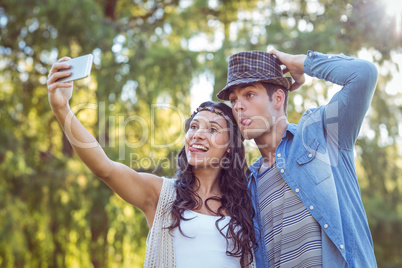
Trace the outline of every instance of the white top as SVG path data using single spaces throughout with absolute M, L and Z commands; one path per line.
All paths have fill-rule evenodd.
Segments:
M 176 264 L 178 268 L 185 268 L 189 267 L 194 268 L 207 268 L 236 267 L 240 267 L 240 258 L 228 256 L 226 254 L 227 244 L 226 240 L 221 234 L 215 225 L 220 216 L 212 216 L 198 213 L 190 210 L 185 210 L 182 217 L 192 220 L 187 221 L 181 220 L 180 223 L 181 228 L 185 236 L 180 233 L 179 228 L 175 228 L 173 231 L 173 236 Z M 227 216 L 219 222 L 219 227 L 221 228 L 228 224 L 230 220 L 230 216 Z M 227 230 L 227 226 L 223 231 L 224 234 Z
M 144 268 L 176 268 L 176 257 L 173 238 L 173 232 L 169 232 L 168 228 L 172 223 L 171 207 L 176 197 L 176 191 L 174 185 L 176 179 L 163 178 L 163 183 L 152 227 L 149 232 L 147 240 L 147 245 L 146 254 L 144 262 Z M 253 261 L 247 268 L 256 268 L 255 261 Z M 193 262 L 190 267 L 196 267 Z M 210 256 L 205 256 L 203 257 L 207 258 Z M 220 264 L 213 266 L 216 267 Z

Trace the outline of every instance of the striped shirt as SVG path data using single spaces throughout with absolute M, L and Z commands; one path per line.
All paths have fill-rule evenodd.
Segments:
M 280 174 L 275 164 L 258 176 L 258 192 L 260 203 L 260 208 L 263 225 L 264 240 L 268 256 L 269 267 L 322 267 L 322 248 L 321 229 L 319 225 L 295 193 L 291 189 L 284 180 Z

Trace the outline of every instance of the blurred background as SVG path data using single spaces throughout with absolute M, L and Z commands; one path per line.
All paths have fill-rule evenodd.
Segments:
M 0 0 L 0 267 L 143 267 L 148 228 L 141 211 L 125 203 L 102 182 L 91 174 L 74 153 L 53 115 L 48 103 L 46 82 L 49 69 L 57 59 L 67 55 L 73 57 L 91 53 L 95 56 L 91 77 L 75 82 L 71 106 L 81 121 L 99 141 L 110 158 L 136 169 L 173 177 L 176 169 L 175 158 L 183 143 L 183 121 L 202 101 L 216 99 L 215 95 L 226 83 L 228 57 L 234 53 L 247 50 L 268 50 L 273 47 L 292 54 L 306 53 L 308 49 L 327 53 L 342 53 L 374 62 L 379 70 L 379 79 L 373 102 L 362 127 L 355 151 L 357 174 L 374 241 L 375 251 L 379 267 L 402 267 L 402 19 L 402 2 L 398 0 L 171 0 Z M 290 95 L 289 122 L 297 122 L 306 109 L 326 103 L 339 87 L 309 77 L 304 87 Z M 247 146 L 249 164 L 258 156 L 255 145 L 248 141 Z

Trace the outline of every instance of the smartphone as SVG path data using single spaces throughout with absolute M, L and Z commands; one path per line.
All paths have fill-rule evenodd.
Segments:
M 91 54 L 87 54 L 89 55 L 86 55 L 71 59 L 71 60 L 66 61 L 62 62 L 71 66 L 69 70 L 68 68 L 66 71 L 70 71 L 72 74 L 68 77 L 60 79 L 58 82 L 67 82 L 76 80 L 88 77 L 91 71 L 93 60 L 93 55 Z

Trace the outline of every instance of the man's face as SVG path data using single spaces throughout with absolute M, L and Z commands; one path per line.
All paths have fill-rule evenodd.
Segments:
M 276 118 L 274 103 L 268 95 L 264 86 L 260 83 L 254 83 L 237 87 L 233 88 L 228 98 L 232 105 L 232 112 L 240 128 L 242 134 L 245 139 L 254 139 L 258 138 L 264 134 L 271 132 Z

